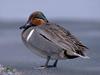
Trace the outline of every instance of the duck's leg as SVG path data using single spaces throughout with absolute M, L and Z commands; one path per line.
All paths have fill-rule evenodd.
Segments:
M 48 64 L 50 60 L 51 57 L 49 56 L 48 55 L 47 60 L 45 64 L 45 68 L 46 66 L 48 69 Z
M 53 65 L 53 67 L 56 67 L 57 65 L 58 59 L 56 59 Z
M 48 65 L 49 62 L 51 57 L 49 56 L 48 55 L 47 60 L 44 66 L 40 66 L 42 67 L 49 68 L 56 67 L 57 65 L 58 60 L 55 60 L 54 64 L 52 65 Z
M 33 69 L 43 69 L 52 67 L 52 65 L 48 65 L 49 62 L 51 57 L 49 56 L 47 56 L 47 59 L 45 65 L 35 68 Z

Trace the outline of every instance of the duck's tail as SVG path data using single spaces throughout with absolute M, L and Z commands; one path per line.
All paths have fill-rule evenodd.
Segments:
M 89 59 L 91 57 L 85 56 L 87 55 L 83 56 L 79 54 L 74 52 L 73 54 L 82 58 Z

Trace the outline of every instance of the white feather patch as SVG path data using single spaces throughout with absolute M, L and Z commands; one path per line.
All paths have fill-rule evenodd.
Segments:
M 74 55 L 79 56 L 79 57 L 89 59 L 89 57 L 87 56 L 83 56 L 79 54 L 75 53 L 74 54 Z
M 31 36 L 34 31 L 34 28 L 33 31 L 32 29 L 27 37 L 27 42 L 29 40 Z

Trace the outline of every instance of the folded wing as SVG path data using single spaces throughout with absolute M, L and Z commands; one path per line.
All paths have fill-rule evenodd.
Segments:
M 80 56 L 85 56 L 83 52 L 87 49 L 89 49 L 84 45 L 74 36 L 67 30 L 60 26 L 55 24 L 49 24 L 42 26 L 37 29 L 39 33 L 46 37 L 47 38 L 51 41 L 53 41 L 51 42 L 57 45 L 63 49 L 68 51 L 67 52 L 70 54 L 68 55 L 76 55 L 82 57 Z

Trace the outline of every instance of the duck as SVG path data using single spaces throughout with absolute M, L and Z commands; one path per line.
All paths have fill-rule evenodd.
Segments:
M 57 64 L 58 60 L 74 59 L 75 58 L 79 57 L 84 58 L 88 58 L 88 56 L 86 56 L 84 52 L 89 48 L 87 47 L 78 39 L 68 30 L 66 29 L 62 26 L 55 23 L 50 22 L 43 13 L 44 12 L 38 11 L 36 11 L 32 13 L 29 17 L 26 23 L 19 28 L 22 29 L 21 36 L 22 40 L 27 48 L 32 52 L 37 55 L 41 57 L 46 58 L 46 63 L 42 66 L 40 66 L 46 68 L 57 67 Z M 51 65 L 49 65 L 49 61 L 51 60 L 54 60 L 54 63 Z

